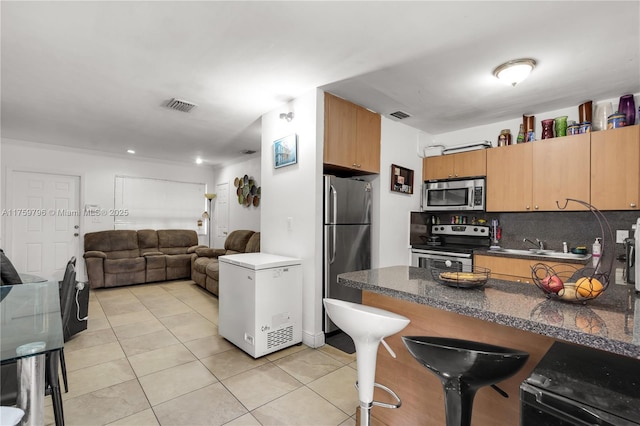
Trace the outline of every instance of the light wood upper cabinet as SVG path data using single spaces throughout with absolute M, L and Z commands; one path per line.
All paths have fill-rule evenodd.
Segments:
M 486 150 L 479 150 L 460 153 L 424 158 L 423 163 L 423 180 L 430 180 L 482 176 L 486 175 Z
M 533 194 L 532 198 L 534 211 L 558 211 L 560 207 L 566 206 L 566 210 L 587 210 L 584 206 L 571 202 L 566 205 L 566 199 L 571 198 L 589 202 L 590 196 L 590 134 L 581 134 L 533 142 L 533 180 L 532 184 Z
M 356 170 L 360 172 L 379 173 L 380 165 L 380 150 L 381 122 L 380 115 L 331 94 L 325 92 L 325 128 L 324 157 L 323 161 L 325 165 Z
M 532 169 L 533 165 L 532 156 L 533 143 L 527 143 L 509 146 L 487 149 L 487 178 L 486 201 L 486 210 L 498 212 L 521 211 L 530 211 L 532 204 Z
M 600 210 L 638 210 L 640 199 L 640 126 L 630 126 L 621 128 L 591 133 L 591 203 Z
M 589 134 L 582 134 L 491 149 L 487 153 L 487 211 L 560 211 L 557 202 L 564 208 L 567 197 L 590 202 L 590 151 Z M 585 206 L 575 203 L 568 203 L 565 210 L 570 211 L 585 210 Z

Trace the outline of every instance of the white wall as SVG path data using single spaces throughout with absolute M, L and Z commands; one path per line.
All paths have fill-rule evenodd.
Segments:
M 261 175 L 261 159 L 260 155 L 255 155 L 234 163 L 223 166 L 224 167 L 214 169 L 214 185 L 210 188 L 211 192 L 217 192 L 217 185 L 223 183 L 229 183 L 228 224 L 229 233 L 234 230 L 245 229 L 256 231 L 260 231 L 260 217 L 261 205 L 256 207 L 252 206 L 246 207 L 238 203 L 234 183 L 235 177 L 243 177 L 245 174 L 256 179 L 258 187 L 262 186 Z M 222 248 L 224 245 L 225 237 L 218 237 L 215 228 L 216 224 L 214 222 L 211 247 Z M 213 218 L 215 218 L 215 210 L 219 208 L 215 198 L 212 203 Z
M 77 149 L 7 139 L 3 139 L 1 147 L 2 193 L 2 206 L 6 208 L 19 207 L 6 204 L 11 195 L 7 193 L 7 176 L 14 171 L 23 171 L 80 176 L 80 206 L 87 204 L 95 204 L 107 209 L 114 207 L 114 183 L 116 175 L 135 176 L 189 182 L 203 182 L 210 188 L 213 181 L 213 171 L 210 167 L 190 165 L 145 159 L 139 159 L 132 156 L 118 156 Z M 96 222 L 90 217 L 83 217 L 80 223 L 80 256 L 83 251 L 83 235 L 88 232 L 114 229 L 114 217 L 98 217 Z M 11 237 L 7 232 L 8 218 L 3 218 L 1 233 L 3 244 L 8 246 L 11 242 L 4 239 Z M 86 280 L 83 262 L 79 262 L 78 279 Z M 203 212 L 205 208 L 205 199 L 203 195 Z
M 374 201 L 374 225 L 373 230 L 372 267 L 383 267 L 397 265 L 410 265 L 409 237 L 410 217 L 410 211 L 418 211 L 420 207 L 420 195 L 422 179 L 422 158 L 418 157 L 417 150 L 419 131 L 398 122 L 382 117 L 381 128 L 381 164 L 379 177 L 373 187 L 379 186 L 379 190 L 374 192 L 378 196 L 378 201 Z M 391 164 L 414 170 L 414 191 L 411 195 L 390 191 L 391 179 Z
M 303 270 L 303 343 L 316 348 L 325 343 L 322 328 L 322 167 L 324 104 L 322 91 L 314 90 L 267 114 L 262 117 L 262 174 L 261 225 L 261 251 L 268 253 L 294 257 L 302 260 Z M 273 168 L 272 145 L 275 140 L 293 133 L 298 134 L 298 160 L 296 164 L 276 169 Z M 279 113 L 285 113 L 293 111 L 295 118 L 290 122 L 279 118 Z M 287 226 L 290 217 L 291 227 Z

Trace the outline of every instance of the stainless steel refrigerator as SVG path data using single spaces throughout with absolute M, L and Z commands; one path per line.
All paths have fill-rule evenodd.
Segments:
M 337 274 L 371 268 L 371 184 L 365 181 L 324 175 L 324 254 L 323 258 L 324 268 L 324 296 L 352 302 L 361 303 L 362 299 L 362 294 L 361 290 L 343 286 L 337 283 Z M 329 319 L 325 311 L 324 322 L 324 333 L 330 333 L 340 329 Z

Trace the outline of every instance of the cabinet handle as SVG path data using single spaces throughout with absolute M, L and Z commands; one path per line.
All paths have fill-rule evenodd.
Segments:
M 354 163 L 353 162 L 352 167 L 357 167 L 357 165 L 358 164 Z
M 456 175 L 455 173 L 455 177 L 458 177 L 457 173 Z
M 449 178 L 453 177 L 450 173 L 448 176 Z
M 526 210 L 530 210 L 530 206 L 528 204 L 526 207 Z
M 536 210 L 540 208 L 536 205 L 534 208 L 535 208 Z
M 631 203 L 630 206 L 632 208 L 636 208 L 636 203 Z

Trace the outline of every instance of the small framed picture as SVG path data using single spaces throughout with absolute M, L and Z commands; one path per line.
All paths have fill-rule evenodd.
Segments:
M 297 134 L 293 134 L 277 140 L 273 144 L 273 148 L 274 168 L 278 168 L 291 165 L 297 163 Z
M 413 194 L 414 171 L 394 164 L 391 164 L 391 191 L 403 193 L 408 194 Z

